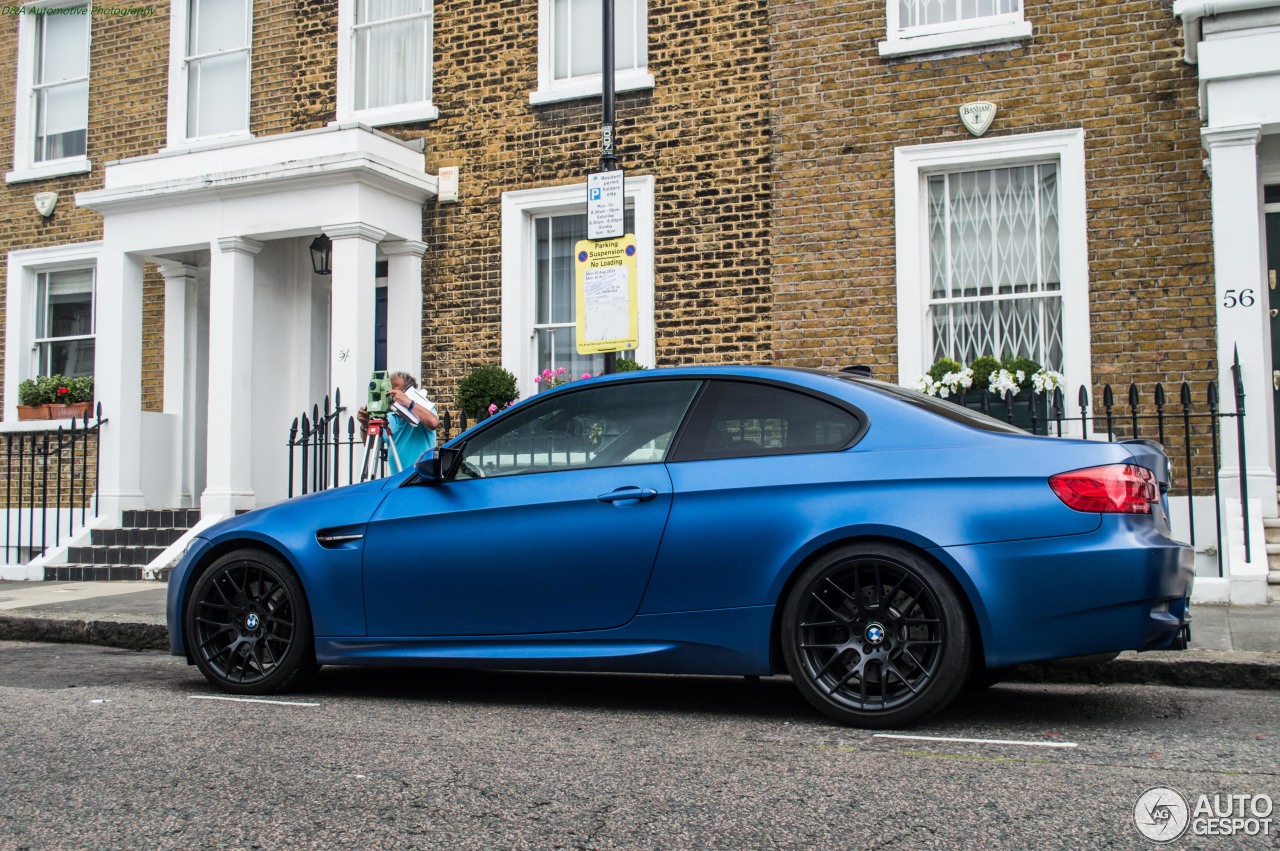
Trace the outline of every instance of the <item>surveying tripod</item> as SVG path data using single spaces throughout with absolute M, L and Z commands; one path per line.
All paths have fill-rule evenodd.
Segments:
M 368 422 L 364 444 L 364 455 L 362 463 L 362 473 L 360 481 L 363 482 L 371 478 L 384 467 L 389 453 L 394 460 L 397 471 L 403 469 L 398 452 L 390 433 L 389 425 L 385 417 L 371 417 Z

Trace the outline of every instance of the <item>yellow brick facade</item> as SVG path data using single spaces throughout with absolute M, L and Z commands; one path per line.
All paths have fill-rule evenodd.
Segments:
M 1000 106 L 991 136 L 1081 127 L 1086 135 L 1091 340 L 1095 381 L 1206 381 L 1214 376 L 1214 317 L 1208 188 L 1198 136 L 1195 71 L 1181 62 L 1180 30 L 1165 1 L 1136 0 L 1090 6 L 1058 0 L 1025 3 L 1036 33 L 1027 41 L 952 55 L 883 60 L 875 50 L 886 29 L 884 0 L 772 0 L 768 3 L 658 0 L 649 4 L 649 69 L 657 85 L 617 98 L 621 164 L 630 174 L 655 177 L 656 362 L 773 362 L 804 365 L 874 364 L 879 376 L 897 377 L 893 148 L 969 138 L 955 115 L 960 103 L 983 98 Z M 600 112 L 597 98 L 532 106 L 528 94 L 537 88 L 537 0 L 480 3 L 442 0 L 434 5 L 434 99 L 438 120 L 380 129 L 406 139 L 424 139 L 428 172 L 448 164 L 461 168 L 461 201 L 423 209 L 425 383 L 448 408 L 458 381 L 471 366 L 500 360 L 501 192 L 579 182 L 597 166 Z M 0 251 L 100 240 L 99 214 L 75 207 L 74 193 L 101 188 L 105 162 L 158 152 L 166 143 L 170 8 L 161 2 L 152 18 L 93 17 L 88 148 L 93 172 L 0 187 Z M 278 4 L 259 0 L 254 8 L 250 130 L 256 137 L 325 127 L 336 115 L 337 3 L 331 0 Z M 144 288 L 143 408 L 158 411 L 163 399 L 163 281 L 149 265 Z M 0 145 L 13 145 L 18 19 L 0 22 Z M 58 211 L 48 223 L 35 212 L 31 196 L 46 189 L 62 193 Z

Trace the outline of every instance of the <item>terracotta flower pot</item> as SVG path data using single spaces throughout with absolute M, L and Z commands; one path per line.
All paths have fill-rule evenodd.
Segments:
M 65 404 L 50 404 L 48 418 L 52 420 L 67 419 L 83 420 L 89 413 L 92 405 L 90 401 Z
M 40 405 L 18 405 L 17 408 L 19 421 L 44 420 L 49 419 L 49 406 L 42 404 Z

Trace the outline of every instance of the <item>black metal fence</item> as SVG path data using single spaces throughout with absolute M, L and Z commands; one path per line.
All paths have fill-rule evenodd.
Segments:
M 341 404 L 341 396 L 338 390 L 331 401 L 328 396 L 308 414 L 304 412 L 292 422 L 289 435 L 288 492 L 289 497 L 328 489 L 386 475 L 390 464 L 386 442 L 376 439 L 371 442 L 359 428 L 356 417 Z M 441 416 L 436 438 L 441 445 L 485 416 L 470 417 L 445 411 Z M 405 467 L 418 459 L 400 459 Z
M 1217 383 L 1210 380 L 1198 394 L 1187 381 L 1179 384 L 1175 401 L 1159 383 L 1145 396 L 1133 382 L 1120 400 L 1110 383 L 1102 387 L 1099 404 L 1082 385 L 1076 395 L 1076 414 L 1069 413 L 1061 387 L 1046 395 L 1020 394 L 999 398 L 986 391 L 961 393 L 947 400 L 1006 421 L 1033 434 L 1115 441 L 1144 438 L 1156 440 L 1164 447 L 1174 467 L 1170 499 L 1185 498 L 1191 544 L 1196 544 L 1194 496 L 1213 494 L 1219 576 L 1223 573 L 1223 530 L 1219 473 L 1221 466 L 1221 432 L 1223 420 L 1234 420 L 1239 467 L 1241 505 L 1248 506 L 1244 433 L 1244 393 L 1238 354 L 1232 367 L 1235 411 L 1222 411 Z M 366 464 L 364 435 L 359 433 L 354 415 L 347 415 L 337 395 L 332 408 L 328 397 L 308 415 L 295 418 L 289 433 L 289 495 L 304 494 L 386 474 L 386 450 L 375 443 Z M 471 417 L 444 412 L 438 434 L 440 444 L 485 416 Z M 1244 513 L 1245 561 L 1252 561 L 1247 507 Z
M 108 421 L 103 416 L 100 402 L 82 421 L 72 420 L 71 426 L 5 433 L 3 450 L 6 459 L 5 496 L 5 562 L 11 564 L 25 563 L 58 545 L 97 514 L 98 440 L 101 429 Z

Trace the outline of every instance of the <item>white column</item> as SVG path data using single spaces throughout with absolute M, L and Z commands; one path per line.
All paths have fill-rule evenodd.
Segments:
M 387 305 L 387 363 L 390 370 L 405 370 L 421 378 L 423 299 L 422 276 L 422 258 L 427 248 L 425 243 L 412 240 L 383 242 L 381 252 L 388 258 Z
M 255 432 L 251 387 L 254 379 L 253 346 L 253 312 L 255 255 L 263 248 L 262 243 L 241 237 L 219 238 L 211 251 L 209 310 L 209 357 L 206 471 L 206 487 L 201 498 L 201 510 L 204 515 L 231 516 L 237 509 L 255 508 L 255 495 L 251 485 L 251 441 Z M 259 378 L 271 379 L 272 365 L 263 364 L 264 376 Z
M 386 231 L 360 223 L 323 227 L 324 232 L 332 240 L 330 392 L 340 391 L 345 405 L 352 411 L 363 405 L 367 397 L 367 387 L 374 363 L 375 283 L 377 243 L 386 236 Z
M 142 455 L 141 372 L 143 263 L 139 259 L 104 245 L 98 259 L 96 283 L 95 395 L 109 421 L 100 432 L 98 483 L 98 513 L 118 525 L 122 511 L 145 508 L 141 473 Z
M 158 268 L 165 281 L 164 304 L 165 308 L 163 338 L 164 342 L 164 369 L 163 382 L 164 392 L 163 413 L 179 417 L 176 475 L 179 506 L 191 506 L 192 488 L 192 458 L 188 450 L 187 432 L 191 424 L 184 408 L 184 397 L 187 390 L 185 363 L 188 356 L 187 317 L 189 297 L 194 295 L 195 269 L 180 263 L 161 263 Z
M 1245 443 L 1249 498 L 1260 500 L 1264 516 L 1277 515 L 1270 330 L 1266 276 L 1264 223 L 1258 162 L 1259 125 L 1202 130 L 1202 141 L 1209 154 L 1215 271 L 1219 377 L 1221 411 L 1236 411 L 1231 365 L 1238 350 L 1245 394 Z M 1226 498 L 1238 498 L 1240 468 L 1235 423 L 1229 420 L 1223 423 L 1222 437 L 1223 491 Z M 1265 562 L 1266 554 L 1254 554 Z

